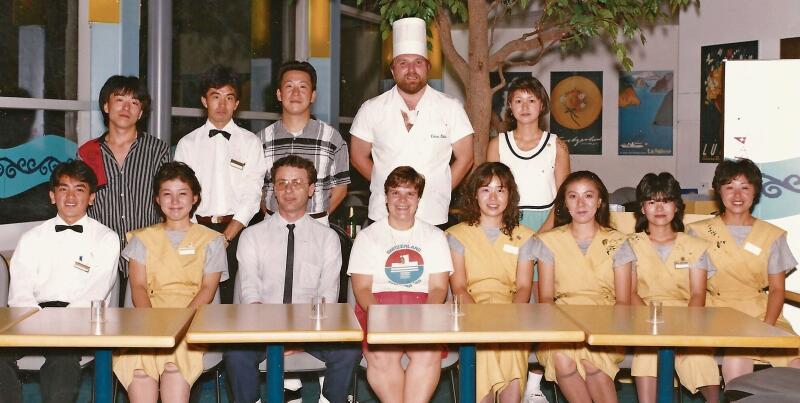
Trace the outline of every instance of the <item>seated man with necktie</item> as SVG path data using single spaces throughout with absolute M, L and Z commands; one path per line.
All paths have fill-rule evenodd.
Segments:
M 86 215 L 87 208 L 94 201 L 97 184 L 96 176 L 87 164 L 79 160 L 59 164 L 54 170 L 50 179 L 50 201 L 57 206 L 57 215 L 23 234 L 15 250 L 10 266 L 9 307 L 90 307 L 92 300 L 104 300 L 108 305 L 111 290 L 115 282 L 120 247 L 117 235 L 112 230 Z M 46 360 L 40 371 L 41 386 L 43 402 L 74 402 L 77 397 L 81 379 L 80 352 L 72 349 L 48 349 L 37 353 L 42 354 Z M 22 402 L 21 385 L 17 375 L 16 360 L 30 351 L 14 350 L 3 350 L 0 356 L 0 400 L 7 402 Z
M 277 202 L 277 213 L 267 217 L 263 221 L 244 230 L 240 237 L 237 255 L 239 265 L 240 303 L 280 304 L 309 303 L 314 296 L 324 297 L 327 303 L 337 301 L 341 263 L 341 254 L 339 238 L 335 231 L 311 218 L 306 212 L 307 203 L 314 193 L 317 174 L 312 162 L 296 155 L 289 155 L 276 161 L 270 172 Z M 322 393 L 331 403 L 346 403 L 353 370 L 362 356 L 359 346 L 344 344 L 314 344 L 304 351 L 326 363 Z M 225 353 L 225 362 L 236 403 L 252 403 L 258 401 L 259 381 L 258 364 L 265 359 L 265 351 L 260 345 L 251 349 L 232 350 Z M 296 352 L 287 351 L 286 356 Z

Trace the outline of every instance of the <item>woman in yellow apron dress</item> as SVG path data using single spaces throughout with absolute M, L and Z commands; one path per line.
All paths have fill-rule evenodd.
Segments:
M 664 171 L 657 175 L 653 173 L 646 174 L 636 188 L 637 200 L 641 207 L 636 213 L 636 233 L 628 238 L 636 257 L 635 270 L 632 271 L 631 302 L 636 305 L 645 305 L 655 301 L 667 306 L 691 306 L 704 307 L 706 298 L 706 286 L 708 275 L 707 241 L 684 234 L 683 215 L 684 207 L 681 197 L 680 183 L 670 174 Z M 682 384 L 693 394 L 699 390 L 707 402 L 716 403 L 719 399 L 719 371 L 711 349 L 680 349 L 677 354 L 675 367 Z M 639 403 L 656 403 L 657 354 L 654 348 L 637 348 L 633 360 L 631 372 L 635 379 Z
M 762 187 L 761 171 L 753 162 L 747 159 L 724 160 L 717 166 L 712 184 L 720 216 L 689 225 L 690 233 L 709 241 L 711 245 L 708 251 L 711 262 L 718 272 L 708 281 L 707 306 L 723 306 L 737 309 L 766 323 L 794 333 L 790 325 L 781 314 L 784 302 L 785 276 L 787 271 L 796 266 L 797 262 L 789 249 L 785 231 L 778 227 L 753 217 L 751 213 L 759 198 Z M 726 349 L 722 367 L 723 377 L 726 382 L 753 371 L 754 360 L 777 367 L 791 367 L 800 368 L 800 352 L 796 349 Z
M 539 269 L 540 303 L 588 305 L 630 304 L 631 267 L 634 257 L 625 235 L 609 227 L 608 191 L 597 175 L 588 171 L 578 171 L 569 175 L 559 189 L 555 202 L 556 229 L 537 235 L 533 244 L 534 254 L 538 259 Z M 557 382 L 569 402 L 617 402 L 614 379 L 619 369 L 618 364 L 624 359 L 624 349 L 619 347 L 599 347 L 589 346 L 585 343 L 542 343 L 535 347 L 538 360 L 544 366 L 546 379 Z
M 134 307 L 197 307 L 213 300 L 219 282 L 228 276 L 224 241 L 221 234 L 189 221 L 200 200 L 200 185 L 191 168 L 179 161 L 163 164 L 156 175 L 154 183 L 154 196 L 165 222 L 137 230 L 129 234 L 129 242 L 122 254 L 129 259 L 130 291 Z M 181 340 L 175 349 L 127 349 L 114 354 L 113 369 L 117 377 L 126 389 L 131 402 L 158 402 L 159 394 L 163 402 L 188 402 L 190 387 L 202 372 L 203 349 Z
M 533 263 L 530 247 L 533 231 L 519 224 L 518 192 L 512 173 L 506 165 L 498 162 L 488 162 L 478 166 L 466 181 L 461 200 L 461 222 L 447 230 L 454 271 L 450 279 L 451 288 L 454 296 L 461 296 L 463 303 L 488 303 L 492 304 L 529 303 L 531 295 Z M 529 349 L 527 344 L 485 344 L 478 347 L 476 354 L 476 391 L 482 403 L 494 402 L 498 397 L 501 402 L 518 403 L 521 399 L 527 373 Z

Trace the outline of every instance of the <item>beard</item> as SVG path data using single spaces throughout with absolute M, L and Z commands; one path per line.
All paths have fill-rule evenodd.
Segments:
M 415 94 L 422 90 L 427 84 L 427 81 L 419 77 L 420 78 L 414 81 L 409 81 L 404 78 L 396 81 L 398 88 L 404 92 L 408 94 Z

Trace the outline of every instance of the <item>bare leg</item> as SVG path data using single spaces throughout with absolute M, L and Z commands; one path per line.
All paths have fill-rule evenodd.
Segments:
M 480 403 L 494 403 L 495 401 L 495 394 L 490 391 L 488 394 L 483 397 L 480 401 Z
M 577 365 L 573 360 L 561 353 L 556 353 L 553 357 L 555 362 L 556 374 L 559 388 L 570 403 L 591 403 L 591 397 L 585 381 L 580 376 L 577 370 Z
M 403 401 L 406 403 L 427 403 L 431 398 L 438 384 L 441 370 L 441 351 L 435 348 L 431 350 L 410 350 L 406 352 L 409 358 L 409 364 L 405 372 L 404 397 Z
M 367 378 L 370 385 L 380 401 L 386 403 L 401 403 L 403 400 L 403 386 L 405 383 L 405 375 L 400 362 L 402 355 L 402 351 L 386 350 L 380 350 L 373 348 L 368 352 L 364 353 L 368 363 L 367 370 Z
M 726 383 L 740 376 L 747 374 L 752 373 L 754 364 L 752 359 L 739 356 L 731 356 L 725 355 L 723 359 L 722 368 L 723 379 L 724 379 Z
M 719 385 L 709 385 L 707 386 L 699 387 L 698 389 L 703 396 L 707 403 L 719 403 Z
M 150 377 L 142 370 L 136 369 L 134 373 L 133 379 L 127 389 L 128 396 L 131 403 L 156 403 L 158 400 L 158 381 Z
M 513 379 L 499 394 L 499 398 L 500 402 L 505 403 L 516 403 L 520 402 L 522 398 L 519 384 L 520 380 L 518 379 Z
M 167 363 L 164 372 L 162 373 L 160 382 L 161 388 L 161 399 L 163 403 L 184 403 L 189 401 L 190 386 L 186 380 L 184 379 L 176 365 L 172 363 Z
M 655 403 L 656 399 L 656 378 L 648 376 L 635 376 L 635 382 L 637 393 L 638 403 Z
M 590 394 L 594 402 L 603 403 L 614 403 L 618 402 L 615 385 L 612 379 L 606 374 L 589 362 L 583 359 L 582 364 L 586 372 L 586 384 Z

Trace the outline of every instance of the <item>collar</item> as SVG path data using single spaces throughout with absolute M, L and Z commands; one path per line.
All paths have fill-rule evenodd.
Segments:
M 231 140 L 235 136 L 237 136 L 239 132 L 238 133 L 239 126 L 235 124 L 232 118 L 221 130 L 225 131 L 231 134 Z M 208 139 L 208 132 L 212 129 L 218 129 L 207 119 L 203 127 L 203 132 Z
M 53 225 L 80 225 L 84 226 L 85 229 L 89 221 L 89 219 L 88 214 L 86 214 L 74 223 L 73 224 L 69 224 L 64 221 L 61 216 L 57 214 L 54 218 L 54 222 Z
M 397 85 L 395 85 L 391 91 L 391 101 L 404 112 L 408 112 L 409 111 L 408 107 L 399 92 Z M 432 91 L 433 93 L 433 88 L 426 84 L 423 94 L 415 108 L 416 111 L 422 111 L 427 104 L 427 100 L 430 98 Z
M 107 131 L 97 138 L 98 142 L 102 144 L 106 143 L 106 139 L 109 132 Z M 147 134 L 137 129 L 136 139 L 134 140 L 134 144 L 143 136 Z
M 280 227 L 285 229 L 287 224 L 295 224 L 297 229 L 303 226 L 311 220 L 310 216 L 306 213 L 300 218 L 292 223 L 293 222 L 289 222 L 282 217 L 279 212 L 276 211 L 270 218 L 272 219 L 274 224 Z
M 319 121 L 313 118 L 311 118 L 306 124 L 298 136 L 302 136 L 310 132 L 314 132 L 318 131 Z M 276 127 L 283 135 L 295 137 L 286 127 L 283 123 L 282 118 L 276 122 Z

